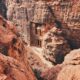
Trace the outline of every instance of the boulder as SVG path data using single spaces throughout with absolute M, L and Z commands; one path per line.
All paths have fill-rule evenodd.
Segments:
M 58 75 L 57 80 L 80 80 L 80 65 L 68 65 L 62 69 Z
M 72 50 L 69 54 L 66 55 L 63 63 L 65 65 L 80 65 L 80 49 L 74 49 L 76 50 Z
M 80 49 L 77 49 L 72 51 L 68 54 L 67 54 L 63 63 L 63 67 L 59 74 L 57 78 L 57 80 L 79 80 L 80 78 Z

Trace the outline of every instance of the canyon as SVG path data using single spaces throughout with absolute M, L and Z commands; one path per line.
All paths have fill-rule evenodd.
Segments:
M 0 80 L 45 80 L 79 80 L 80 78 L 80 69 L 79 71 L 80 65 L 80 61 L 79 63 L 80 57 L 80 32 L 80 0 L 0 0 L 0 65 L 1 68 L 0 73 Z

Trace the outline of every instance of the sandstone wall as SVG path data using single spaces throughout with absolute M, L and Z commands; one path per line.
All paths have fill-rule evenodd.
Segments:
M 4 19 L 2 19 L 4 18 L 0 16 L 0 54 L 1 52 L 0 57 L 0 65 L 1 63 L 0 67 L 2 71 L 0 73 L 0 79 L 12 80 L 16 79 L 14 80 L 19 80 L 23 78 L 23 80 L 36 80 L 36 79 L 33 72 L 32 71 L 32 70 L 28 62 L 27 56 L 27 52 L 25 48 L 25 45 L 20 36 L 18 33 L 17 29 L 16 28 L 11 22 Z M 7 56 L 4 56 L 5 55 Z

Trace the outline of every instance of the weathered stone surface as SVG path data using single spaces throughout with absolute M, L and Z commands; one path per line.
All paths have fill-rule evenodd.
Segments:
M 37 1 L 34 8 L 34 14 L 32 22 L 41 24 L 45 23 L 43 24 L 48 23 L 49 23 L 49 24 L 53 22 L 54 22 L 54 16 L 51 11 L 52 11 L 49 5 L 47 5 L 46 1 Z
M 68 65 L 62 69 L 58 76 L 57 80 L 79 80 L 80 78 L 80 65 Z
M 47 69 L 53 67 L 53 64 L 45 59 L 43 55 L 42 49 L 41 48 L 33 47 L 27 47 L 28 56 L 27 54 L 29 62 L 35 73 L 38 78 L 40 78 L 40 74 L 46 70 Z
M 68 41 L 68 45 L 69 44 L 71 49 L 76 49 L 80 48 L 80 36 L 79 38 L 80 34 L 79 36 L 80 30 L 80 28 L 76 28 L 78 27 L 76 26 L 73 28 L 74 27 L 63 29 L 63 34 L 64 38 Z
M 64 59 L 64 56 L 72 49 L 80 48 L 80 39 L 79 35 L 80 31 L 80 0 L 54 0 L 47 2 L 49 0 L 34 0 L 36 1 L 30 0 L 6 0 L 6 5 L 8 10 L 7 13 L 8 19 L 14 22 L 17 27 L 19 31 L 18 31 L 21 35 L 24 41 L 25 42 L 29 44 L 32 42 L 35 44 L 32 46 L 36 46 L 36 44 L 39 44 L 40 46 L 37 47 L 42 47 L 44 50 L 45 54 L 40 56 L 41 55 L 37 55 L 36 57 L 35 52 L 33 56 L 31 53 L 30 58 L 33 59 L 29 62 L 34 66 L 31 67 L 37 67 L 36 69 L 38 70 L 38 68 L 41 69 L 41 67 L 44 68 L 44 64 L 42 62 L 44 62 L 44 59 L 42 59 L 43 61 L 40 60 L 40 58 L 41 56 L 46 59 L 47 62 L 51 62 L 55 64 L 60 63 L 62 63 Z M 24 47 L 23 42 L 19 37 L 14 34 L 15 33 L 18 35 L 15 31 L 17 30 L 8 29 L 4 29 L 3 26 L 0 30 L 5 32 L 1 32 L 1 44 L 0 44 L 2 51 L 1 49 L 1 53 L 5 53 L 6 51 L 6 55 L 7 55 L 11 56 L 20 61 L 23 63 L 27 64 L 26 54 L 23 53 L 27 52 Z M 69 69 L 70 70 L 73 72 L 76 70 L 79 71 L 76 69 L 77 67 L 79 70 L 79 66 L 76 65 L 76 67 L 75 69 L 73 65 L 73 64 L 80 64 L 79 63 L 79 59 L 78 61 L 73 59 L 74 56 L 70 58 L 68 62 L 66 58 L 65 59 L 64 64 L 67 64 L 72 65 Z M 45 40 L 46 40 L 45 38 L 40 36 L 39 38 L 38 34 L 37 29 L 41 29 L 44 28 L 45 30 L 43 30 L 45 33 L 45 35 L 44 36 L 50 41 L 46 42 Z M 53 25 L 54 23 L 56 26 L 54 27 L 61 28 L 58 33 L 58 31 L 59 30 L 52 29 L 52 32 L 49 32 L 49 30 L 55 25 Z M 53 77 L 51 74 L 51 78 L 46 77 L 43 79 L 45 79 L 49 80 L 53 78 Z M 73 79 L 79 78 L 79 77 L 75 75 L 77 74 L 73 74 L 77 77 Z M 47 26 L 49 25 L 50 25 L 49 28 L 48 26 L 46 31 L 46 29 L 45 27 Z M 43 46 L 40 44 L 42 43 L 41 39 L 42 41 L 43 39 Z M 1 8 L 2 12 L 4 12 L 4 9 Z M 69 71 L 68 70 L 65 74 L 69 73 Z M 9 30 L 7 33 L 6 30 Z M 51 22 L 52 24 L 51 26 L 50 24 Z M 71 78 L 68 79 L 72 79 L 72 76 Z M 65 70 L 62 71 L 65 72 Z M 56 31 L 57 31 L 57 32 L 53 32 Z M 42 36 L 42 31 L 41 33 Z M 72 73 L 71 76 L 73 75 Z M 4 42 L 3 40 L 4 38 Z M 69 55 L 71 56 L 73 55 Z M 3 35 L 4 34 L 6 35 Z M 13 53 L 15 54 L 12 54 Z M 20 57 L 21 56 L 23 57 Z M 73 61 L 70 61 L 71 60 Z M 67 67 L 66 68 L 67 70 Z M 54 71 L 53 72 L 54 74 Z M 4 77 L 5 79 L 5 76 Z
M 68 55 L 67 54 L 63 63 L 64 66 L 63 67 L 58 76 L 57 80 L 79 80 L 80 78 L 80 74 L 79 76 L 80 72 L 80 49 L 78 49 L 71 51 Z
M 68 55 L 67 54 L 63 63 L 63 64 L 68 65 L 79 65 L 80 63 L 80 59 L 79 61 L 80 55 L 80 49 L 74 49 L 76 50 L 72 50 Z
M 29 42 L 30 43 L 32 38 L 31 37 L 33 36 L 31 36 L 33 33 L 31 35 L 30 31 L 31 28 L 29 27 L 33 27 L 31 25 L 32 21 L 35 25 L 37 23 L 38 24 L 42 24 L 43 27 L 43 24 L 47 23 L 51 23 L 55 21 L 54 20 L 53 13 L 50 11 L 52 11 L 50 7 L 49 6 L 45 1 L 39 1 L 35 2 L 33 1 L 29 1 L 25 0 L 20 2 L 19 0 L 18 2 L 15 0 L 13 1 L 8 1 L 10 2 L 6 1 L 8 3 L 6 3 L 8 8 L 7 13 L 8 19 L 13 21 L 16 26 L 17 26 L 22 37 L 25 42 Z M 30 34 L 28 34 L 29 32 Z
M 20 36 L 16 28 L 14 25 L 4 19 L 2 17 L 0 18 L 0 48 L 1 48 L 1 52 L 3 52 L 3 54 L 5 54 L 5 55 L 9 55 L 9 56 L 13 57 L 18 60 L 24 62 L 24 61 L 26 62 L 25 60 L 23 60 L 24 58 L 23 57 L 26 57 L 26 52 L 23 41 L 21 39 Z M 25 55 L 25 56 L 24 56 Z M 21 56 L 22 56 L 22 57 Z M 25 59 L 26 59 L 26 58 Z
M 15 25 L 16 25 L 18 29 L 20 34 L 21 34 L 22 39 L 27 43 L 27 42 L 30 43 L 30 24 L 29 23 L 31 22 L 29 22 L 32 18 L 33 17 L 33 13 L 34 1 L 30 0 L 6 0 L 6 4 L 8 9 L 7 12 L 7 16 L 8 20 L 9 20 L 13 21 Z
M 31 28 L 29 28 L 33 26 L 31 26 L 31 22 L 37 23 L 39 24 L 35 24 L 42 27 L 43 26 L 45 26 L 42 23 L 46 24 L 47 23 L 51 24 L 48 22 L 54 22 L 54 19 L 60 20 L 62 23 L 66 23 L 68 26 L 66 27 L 72 28 L 71 34 L 71 35 L 73 35 L 69 37 L 69 41 L 71 42 L 71 46 L 72 44 L 77 46 L 73 46 L 79 48 L 80 46 L 78 45 L 80 42 L 78 41 L 80 41 L 79 37 L 75 38 L 77 36 L 78 32 L 76 32 L 77 29 L 76 28 L 74 32 L 73 28 L 78 27 L 78 29 L 80 25 L 79 22 L 80 22 L 79 17 L 80 10 L 79 5 L 80 1 L 78 0 L 77 1 L 73 0 L 62 0 L 64 1 L 60 0 L 55 1 L 57 0 L 52 1 L 54 0 L 50 0 L 48 3 L 48 0 L 47 1 L 43 0 L 41 1 L 37 0 L 39 1 L 34 0 L 36 1 L 28 0 L 6 0 L 6 4 L 8 9 L 7 13 L 8 19 L 13 21 L 20 31 L 21 34 L 24 41 L 27 42 L 28 40 L 29 45 L 33 40 L 34 38 L 35 40 L 35 35 L 32 39 L 31 37 L 33 36 L 33 33 L 31 33 L 32 31 L 30 33 Z M 74 33 L 75 32 L 75 35 L 73 34 L 72 33 Z M 73 9 L 75 8 L 76 10 Z M 41 24 L 43 25 L 38 25 Z M 29 25 L 28 23 L 29 21 Z M 79 32 L 79 29 L 78 30 Z
M 51 28 L 51 30 L 47 35 L 46 33 L 46 37 L 45 35 L 43 39 L 44 39 L 43 45 L 44 43 L 44 55 L 46 59 L 56 64 L 58 63 L 62 63 L 63 59 L 64 61 L 64 57 L 70 50 L 70 48 L 67 42 L 63 36 L 61 36 L 62 31 L 61 30 L 56 28 L 55 26 L 52 30 Z
M 23 80 L 21 79 L 26 80 L 36 80 L 29 66 L 28 65 L 27 63 L 27 68 L 22 64 L 24 63 L 21 63 L 18 61 L 10 57 L 5 56 L 0 53 L 0 80 L 15 80 L 13 79 L 18 80 Z
M 13 27 L 15 26 L 10 23 L 12 22 L 7 21 L 0 16 L 0 42 L 4 44 L 8 44 L 11 43 L 12 40 L 18 36 L 15 35 L 17 35 L 16 31 L 17 33 L 16 28 L 17 27 Z
M 36 80 L 36 79 L 32 71 L 28 62 L 27 56 L 27 52 L 25 48 L 24 43 L 20 37 L 16 28 L 13 24 L 8 21 L 7 21 L 0 16 L 0 53 L 5 54 L 3 55 L 2 55 L 0 54 L 0 62 L 1 66 L 0 64 L 2 70 L 4 71 L 5 70 L 5 74 L 3 71 L 0 76 L 2 77 L 0 78 L 4 80 L 4 79 L 8 80 L 12 80 L 16 79 L 14 80 L 19 80 L 23 78 L 23 80 Z M 12 57 L 14 58 L 9 58 L 5 56 L 4 55 L 6 55 Z M 8 73 L 6 70 L 7 70 L 11 71 Z M 19 67 L 20 69 L 23 71 L 19 71 Z M 19 77 L 23 76 L 22 77 L 22 78 Z
M 61 65 L 56 65 L 56 66 L 52 68 L 47 70 L 41 74 L 41 76 L 42 80 L 57 80 L 58 73 L 60 72 L 62 68 Z
M 80 0 L 75 0 L 77 1 L 73 0 L 62 0 L 64 1 L 60 0 L 58 1 L 54 1 L 51 3 L 52 7 L 53 10 L 55 15 L 58 20 L 62 20 L 60 21 L 65 24 L 64 26 L 63 24 L 64 29 L 66 27 L 66 24 L 68 29 L 65 30 L 66 34 L 67 33 L 69 32 L 70 34 L 68 36 L 69 44 L 73 46 L 71 46 L 74 50 L 76 48 L 80 48 L 79 44 L 80 44 L 79 40 L 80 42 L 80 40 L 78 36 L 80 35 L 78 35 L 80 31 L 80 21 L 79 17 L 80 13 L 80 8 L 79 3 L 80 5 Z M 66 37 L 65 34 L 64 36 Z
M 79 76 L 80 72 L 80 58 L 79 60 L 80 56 L 80 49 L 77 49 L 70 52 L 70 53 L 66 55 L 64 61 L 61 65 L 57 65 L 54 67 L 42 73 L 41 78 L 44 80 L 79 80 L 80 78 L 80 74 Z

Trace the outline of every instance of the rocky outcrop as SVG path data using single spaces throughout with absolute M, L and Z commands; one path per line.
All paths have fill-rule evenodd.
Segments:
M 50 11 L 52 11 L 51 7 L 49 5 L 48 6 L 46 1 L 40 1 L 42 0 L 38 1 L 35 3 L 34 12 L 33 18 L 32 22 L 44 25 L 44 24 L 48 23 L 47 24 L 53 23 L 54 21 L 54 14 Z
M 44 80 L 79 80 L 80 78 L 80 74 L 79 76 L 80 70 L 80 58 L 79 60 L 80 56 L 80 49 L 77 49 L 70 52 L 70 53 L 66 55 L 64 61 L 61 65 L 57 65 L 52 68 L 48 70 L 47 70 L 41 74 L 41 78 Z
M 62 63 L 63 60 L 64 62 L 64 57 L 68 52 L 69 54 L 70 48 L 67 42 L 67 40 L 60 34 L 62 34 L 62 30 L 58 29 L 55 27 L 51 29 L 50 32 L 47 33 L 46 36 L 45 35 L 43 39 L 44 39 L 43 43 L 44 45 L 43 49 L 44 47 L 44 56 L 47 60 L 53 62 L 51 63 L 57 64 Z
M 40 27 L 44 26 L 44 24 L 56 23 L 55 22 L 55 20 L 61 21 L 62 25 L 63 23 L 65 24 L 66 22 L 67 26 L 68 27 L 73 29 L 70 29 L 70 35 L 72 36 L 69 36 L 68 40 L 70 44 L 73 48 L 79 48 L 80 46 L 79 47 L 80 42 L 79 42 L 80 40 L 78 36 L 77 35 L 79 31 L 80 33 L 79 28 L 80 25 L 79 24 L 80 19 L 79 21 L 79 12 L 80 12 L 79 8 L 80 10 L 79 5 L 80 1 L 78 0 L 77 1 L 73 0 L 62 0 L 64 1 L 60 0 L 54 1 L 53 0 L 45 1 L 46 0 L 42 1 L 37 1 L 33 0 L 35 1 L 29 0 L 6 0 L 6 4 L 8 9 L 7 12 L 7 16 L 9 20 L 13 21 L 16 26 L 18 27 L 20 34 L 21 34 L 24 41 L 29 43 L 29 45 L 31 41 L 32 43 L 35 38 L 35 36 L 33 34 L 32 32 L 31 34 L 32 30 L 30 33 L 31 28 L 29 28 L 33 25 L 31 24 L 34 23 L 33 26 L 35 23 L 35 27 L 38 26 L 42 26 Z M 74 28 L 78 28 L 79 29 L 74 29 Z M 66 27 L 65 25 L 62 27 Z M 75 8 L 76 10 L 73 9 Z M 60 25 L 59 22 L 58 24 Z M 33 30 L 33 28 L 31 29 Z
M 66 56 L 64 61 L 63 64 L 64 65 L 58 76 L 57 80 L 79 80 L 80 78 L 80 74 L 79 76 L 80 70 L 80 49 L 76 50 L 78 49 L 71 51 L 70 54 L 69 54 Z
M 27 68 L 22 64 L 24 63 L 21 63 L 18 61 L 10 57 L 5 56 L 0 53 L 0 80 L 23 80 L 21 79 L 26 80 L 36 80 L 29 66 L 28 65 L 27 63 Z
M 0 66 L 2 70 L 0 77 L 2 79 L 11 80 L 15 80 L 13 79 L 18 80 L 19 80 L 23 78 L 25 80 L 36 80 L 36 79 L 31 69 L 27 59 L 27 51 L 26 51 L 24 43 L 21 38 L 16 28 L 11 22 L 7 21 L 0 16 L 0 53 L 5 54 L 3 55 L 0 54 L 0 64 L 1 64 Z M 22 78 L 19 77 L 23 76 L 22 77 Z M 9 59 L 8 57 L 9 55 Z M 7 56 L 4 56 L 5 55 Z M 12 57 L 14 58 L 11 58 Z M 22 70 L 19 70 L 20 69 Z
M 57 80 L 79 80 L 80 78 L 80 65 L 73 65 L 75 66 L 71 65 L 67 65 L 69 66 L 64 67 L 59 74 Z
M 80 63 L 80 59 L 79 61 L 80 55 L 80 49 L 74 49 L 76 50 L 72 50 L 68 55 L 67 54 L 63 63 L 65 65 L 79 65 Z
M 68 28 L 68 25 L 66 29 L 65 27 L 63 30 L 63 34 L 64 38 L 68 41 L 68 45 L 69 44 L 71 49 L 76 49 L 80 48 L 80 37 L 79 39 L 80 28 L 76 28 L 78 27 L 76 26 L 73 28 L 74 27 Z
M 25 54 L 26 53 L 25 50 L 24 43 L 21 39 L 19 34 L 15 26 L 9 21 L 7 21 L 1 17 L 0 18 L 0 42 L 1 52 L 2 50 L 3 54 L 8 55 L 20 60 L 21 60 L 20 56 Z M 6 50 L 7 47 L 7 52 Z M 6 54 L 5 53 L 6 51 Z
M 68 41 L 72 48 L 72 49 L 79 48 L 80 48 L 79 44 L 80 44 L 79 40 L 80 42 L 80 40 L 78 36 L 80 36 L 78 34 L 80 31 L 80 23 L 79 16 L 80 10 L 79 6 L 80 0 L 75 0 L 77 1 L 73 0 L 68 1 L 70 0 L 65 0 L 61 1 L 63 0 L 59 0 L 57 1 L 53 1 L 51 4 L 52 8 L 57 19 L 61 21 L 63 25 L 63 28 L 67 27 L 68 29 L 65 30 L 66 34 L 67 33 L 69 32 L 70 34 L 68 36 Z

